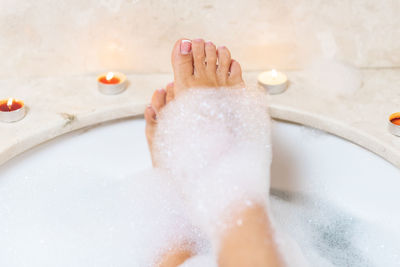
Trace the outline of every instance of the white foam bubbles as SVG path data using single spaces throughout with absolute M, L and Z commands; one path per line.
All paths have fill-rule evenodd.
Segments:
M 300 245 L 305 256 L 312 265 L 320 267 L 349 266 L 359 267 L 369 266 L 373 267 L 384 266 L 392 267 L 400 266 L 400 237 L 397 232 L 391 232 L 374 223 L 361 219 L 342 209 L 339 209 L 333 204 L 315 196 L 310 196 L 297 193 L 290 193 L 273 190 L 272 193 L 271 206 L 276 223 L 280 231 L 286 233 Z M 282 247 L 285 255 L 289 254 L 285 247 Z M 297 266 L 295 263 L 288 266 Z M 291 253 L 289 259 L 293 258 Z
M 219 89 L 192 89 L 182 94 L 165 108 L 160 114 L 154 147 L 156 160 L 161 168 L 166 169 L 172 178 L 178 185 L 188 208 L 188 213 L 194 223 L 212 237 L 217 228 L 226 227 L 223 222 L 227 211 L 234 205 L 238 208 L 247 201 L 255 201 L 265 203 L 269 188 L 269 167 L 271 158 L 270 137 L 270 120 L 267 110 L 267 96 L 261 92 L 242 89 L 237 89 L 217 88 Z
M 101 171 L 90 171 L 83 174 L 78 165 L 60 174 L 56 169 L 53 173 L 31 173 L 28 178 L 17 177 L 2 184 L 2 191 L 0 197 L 0 237 L 0 266 L 146 266 L 150 266 L 173 244 L 179 244 L 186 239 L 195 239 L 191 236 L 197 236 L 186 220 L 181 203 L 165 178 L 153 171 L 138 173 L 134 175 L 117 179 L 102 176 Z

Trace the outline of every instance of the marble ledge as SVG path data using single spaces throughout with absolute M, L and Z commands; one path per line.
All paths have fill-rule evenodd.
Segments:
M 103 122 L 137 115 L 141 115 L 154 90 L 163 86 L 172 80 L 172 74 L 140 74 L 128 75 L 129 85 L 128 89 L 119 95 L 108 96 L 97 92 L 96 76 L 78 76 L 62 78 L 29 79 L 25 80 L 0 80 L 1 98 L 10 96 L 24 100 L 29 110 L 27 116 L 21 121 L 14 123 L 0 123 L 0 165 L 19 154 L 46 141 L 68 132 Z M 287 72 L 291 82 L 288 90 L 282 94 L 270 96 L 270 112 L 272 117 L 311 126 L 347 139 L 381 156 L 396 166 L 400 167 L 400 137 L 393 136 L 387 130 L 388 117 L 392 113 L 400 111 L 400 70 L 392 69 L 383 70 L 362 70 L 363 85 L 355 91 L 347 94 L 340 94 L 311 86 L 305 80 L 301 71 Z M 248 86 L 255 86 L 258 72 L 249 72 L 244 75 Z

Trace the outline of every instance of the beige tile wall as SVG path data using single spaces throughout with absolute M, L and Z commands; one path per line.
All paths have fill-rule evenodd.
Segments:
M 87 73 L 97 73 L 104 70 L 116 69 L 128 72 L 170 72 L 169 53 L 174 40 L 182 36 L 190 38 L 201 37 L 212 40 L 218 45 L 225 45 L 231 48 L 234 57 L 240 61 L 246 70 L 262 69 L 272 67 L 289 69 L 300 68 L 312 59 L 321 57 L 338 59 L 362 67 L 400 67 L 400 1 L 396 0 L 218 0 L 211 1 L 181 0 L 28 0 L 21 1 L 8 0 L 0 0 L 0 79 L 19 76 L 73 75 Z

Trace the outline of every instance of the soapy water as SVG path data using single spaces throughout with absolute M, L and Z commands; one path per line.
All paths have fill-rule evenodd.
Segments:
M 400 266 L 400 237 L 399 233 L 390 232 L 373 223 L 354 216 L 324 200 L 314 196 L 313 197 L 299 193 L 287 192 L 276 190 L 271 190 L 271 205 L 275 220 L 281 231 L 284 231 L 302 247 L 302 252 L 309 262 L 311 266 L 326 267 L 341 266 L 361 267 Z
M 89 173 L 83 176 L 79 170 L 70 170 L 66 173 L 52 173 L 53 179 L 43 179 L 40 174 L 33 173 L 28 177 L 10 181 L 6 184 L 2 184 L 0 194 L 0 266 L 140 266 L 151 266 L 168 248 L 166 244 L 179 244 L 187 238 L 201 241 L 197 233 L 190 226 L 185 218 L 181 204 L 165 178 L 152 172 L 145 172 L 114 180 L 103 176 L 100 171 Z
M 166 248 L 164 242 L 174 240 L 173 235 L 189 234 L 199 242 L 200 254 L 181 266 L 187 267 L 203 266 L 210 267 L 216 266 L 214 257 L 207 242 L 198 232 L 191 230 L 188 226 L 178 202 L 173 202 L 174 195 L 163 187 L 164 181 L 142 173 L 115 180 L 109 177 L 103 177 L 102 171 L 92 171 L 83 176 L 81 170 L 63 169 L 63 173 L 53 172 L 54 179 L 43 179 L 43 173 L 33 173 L 28 177 L 17 177 L 6 184 L 2 183 L 0 213 L 0 265 L 5 267 L 36 266 L 147 266 Z M 276 223 L 281 224 L 283 230 L 300 245 L 311 266 L 323 267 L 328 266 L 374 266 L 400 266 L 399 257 L 399 240 L 380 229 L 332 207 L 321 200 L 282 191 L 272 191 L 271 207 Z M 43 194 L 43 187 L 48 192 Z M 67 192 L 60 195 L 58 191 Z M 287 257 L 291 256 L 290 250 Z
M 216 258 L 210 238 L 217 229 L 209 227 L 211 221 L 218 219 L 231 201 L 265 201 L 269 183 L 268 177 L 270 160 L 269 127 L 265 96 L 256 92 L 232 91 L 198 91 L 194 90 L 161 115 L 159 136 L 164 131 L 165 138 L 158 140 L 159 163 L 168 170 L 164 172 L 148 171 L 122 177 L 103 172 L 102 168 L 84 171 L 82 164 L 73 165 L 63 164 L 68 168 L 53 168 L 51 173 L 44 174 L 40 169 L 29 174 L 0 180 L 0 266 L 151 266 L 171 245 L 190 243 L 198 255 L 181 266 L 216 266 Z M 352 216 L 321 199 L 300 194 L 271 190 L 272 197 L 269 205 L 278 231 L 296 241 L 311 266 L 400 266 L 399 257 L 400 245 L 397 233 L 388 233 L 370 223 Z M 284 246 L 280 249 L 292 266 L 299 266 L 292 250 Z M 203 178 L 204 173 L 209 179 L 203 179 L 203 185 L 194 178 Z M 189 152 L 200 151 L 192 159 Z M 215 123 L 211 123 L 216 118 L 221 118 Z M 285 243 L 279 238 L 279 244 Z
M 160 115 L 154 145 L 154 155 L 159 167 L 166 170 L 171 180 L 175 183 L 185 202 L 190 220 L 210 237 L 215 237 L 216 233 L 227 227 L 223 222 L 230 211 L 230 207 L 234 202 L 237 210 L 240 202 L 245 206 L 251 205 L 255 202 L 265 202 L 269 186 L 269 168 L 271 160 L 270 131 L 270 119 L 267 112 L 267 99 L 265 93 L 243 89 L 234 89 L 220 88 L 216 89 L 192 89 L 180 96 L 164 108 Z

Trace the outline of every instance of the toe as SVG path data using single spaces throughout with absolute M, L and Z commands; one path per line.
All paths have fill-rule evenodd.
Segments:
M 208 76 L 211 77 L 215 77 L 216 73 L 217 55 L 216 49 L 215 45 L 211 42 L 206 42 L 205 44 L 206 64 L 206 71 Z
M 230 51 L 224 46 L 220 46 L 222 47 L 218 47 L 217 51 L 218 59 L 218 64 L 217 75 L 220 85 L 226 85 L 226 84 L 231 63 L 231 58 Z
M 172 82 L 168 84 L 167 83 L 166 90 L 166 103 L 168 103 L 174 99 L 175 98 L 174 91 L 174 83 Z
M 156 129 L 156 113 L 152 106 L 150 104 L 145 110 L 144 115 L 146 122 L 145 133 L 151 156 L 153 165 L 154 167 L 156 166 L 152 151 L 153 141 Z
M 152 102 L 151 104 L 156 114 L 158 114 L 165 105 L 166 103 L 166 97 L 167 93 L 165 89 L 157 89 L 153 94 L 152 98 Z
M 155 124 L 156 120 L 156 113 L 152 106 L 150 105 L 148 105 L 145 110 L 144 115 L 146 122 L 146 130 L 148 130 L 148 128 L 153 126 Z
M 228 82 L 230 86 L 234 86 L 238 85 L 242 86 L 244 83 L 242 77 L 242 72 L 240 64 L 235 60 L 232 59 L 229 73 Z
M 174 78 L 176 82 L 183 83 L 193 75 L 193 63 L 192 48 L 192 44 L 190 40 L 184 39 L 179 39 L 175 44 L 172 53 L 171 59 L 174 72 Z
M 195 76 L 201 76 L 205 74 L 205 56 L 206 58 L 205 51 L 205 44 L 203 39 L 196 39 L 192 41 L 192 46 L 194 65 L 194 72 Z
M 147 141 L 149 144 L 150 147 L 153 139 L 154 132 L 156 127 L 157 120 L 156 122 L 157 115 L 155 111 L 151 105 L 148 105 L 145 110 L 144 113 L 144 117 L 146 121 L 146 135 Z

